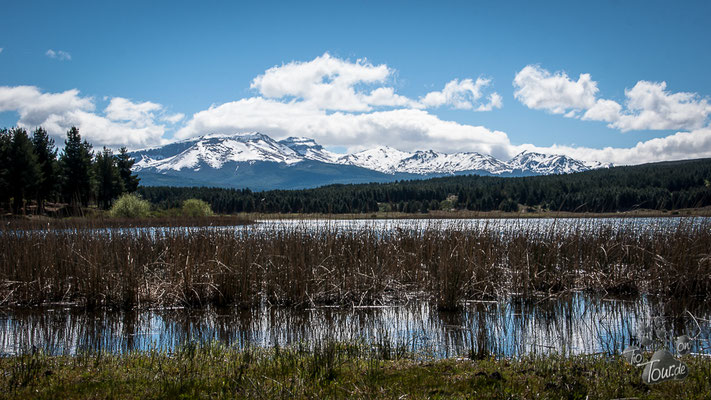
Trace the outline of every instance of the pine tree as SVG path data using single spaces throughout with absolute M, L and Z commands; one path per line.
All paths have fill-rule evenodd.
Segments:
M 105 147 L 97 154 L 94 166 L 94 173 L 96 178 L 97 188 L 97 202 L 100 208 L 107 209 L 111 207 L 112 200 L 116 198 L 124 192 L 124 186 L 117 166 L 117 162 L 111 150 Z
M 59 168 L 57 160 L 57 148 L 56 150 L 54 139 L 50 138 L 46 130 L 40 127 L 34 131 L 32 139 L 34 152 L 37 157 L 40 173 L 40 177 L 37 183 L 36 197 L 38 210 L 41 214 L 44 210 L 44 205 L 45 201 L 55 196 L 58 188 L 58 180 Z
M 63 177 L 62 190 L 65 200 L 72 205 L 76 212 L 80 205 L 87 206 L 91 195 L 93 182 L 94 178 L 93 174 L 92 163 L 93 156 L 92 147 L 87 141 L 82 141 L 77 127 L 72 127 L 67 133 L 67 137 L 64 150 L 60 158 L 60 163 Z
M 18 214 L 26 211 L 25 199 L 29 199 L 35 192 L 40 175 L 39 167 L 32 143 L 25 129 L 21 128 L 15 128 L 11 130 L 11 136 L 9 172 L 9 180 L 11 191 L 13 198 L 13 211 Z
M 135 175 L 132 174 L 131 169 L 135 162 L 136 161 L 129 156 L 126 148 L 122 147 L 119 151 L 119 155 L 116 155 L 117 165 L 120 175 L 122 181 L 126 192 L 131 193 L 135 192 L 137 190 L 140 179 Z
M 10 155 L 11 137 L 9 131 L 3 128 L 0 132 L 0 204 L 4 208 L 9 206 L 10 194 L 10 174 L 9 170 L 10 166 Z

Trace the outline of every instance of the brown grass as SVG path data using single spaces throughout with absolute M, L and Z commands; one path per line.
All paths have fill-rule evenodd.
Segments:
M 193 228 L 189 233 L 182 228 L 107 230 L 87 229 L 0 231 L 0 305 L 34 306 L 53 302 L 72 302 L 91 308 L 102 306 L 122 308 L 179 305 L 187 306 L 230 305 L 249 307 L 265 304 L 301 307 L 316 305 L 371 305 L 406 301 L 413 296 L 425 297 L 442 309 L 456 309 L 463 300 L 497 298 L 514 294 L 526 296 L 554 296 L 575 291 L 587 291 L 610 295 L 654 294 L 669 297 L 708 299 L 711 288 L 711 228 L 708 223 L 681 219 L 670 228 L 647 225 L 636 231 L 633 225 L 581 224 L 523 231 L 514 227 L 502 230 L 484 226 L 474 230 L 465 228 L 379 231 L 371 228 L 356 231 L 323 229 L 283 228 L 268 230 Z

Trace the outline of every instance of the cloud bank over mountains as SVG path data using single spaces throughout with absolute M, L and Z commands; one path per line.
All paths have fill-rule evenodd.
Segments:
M 325 54 L 310 61 L 295 61 L 270 68 L 253 79 L 250 86 L 255 95 L 209 107 L 188 117 L 180 113 L 172 113 L 163 105 L 148 101 L 136 101 L 120 97 L 104 98 L 102 103 L 91 97 L 82 96 L 77 89 L 51 94 L 33 86 L 0 86 L 0 112 L 15 112 L 20 116 L 16 124 L 31 129 L 40 125 L 61 140 L 72 125 L 78 126 L 84 137 L 96 146 L 141 148 L 208 134 L 259 131 L 278 139 L 293 136 L 310 137 L 325 145 L 343 147 L 353 152 L 375 145 L 388 145 L 405 150 L 432 149 L 445 152 L 474 151 L 506 160 L 524 150 L 568 155 L 576 159 L 618 164 L 630 164 L 686 158 L 711 157 L 711 130 L 708 119 L 711 109 L 707 99 L 693 93 L 669 91 L 666 82 L 640 81 L 625 91 L 625 101 L 621 103 L 601 96 L 596 81 L 583 72 L 575 81 L 563 72 L 552 73 L 537 65 L 527 65 L 513 79 L 514 97 L 526 107 L 585 121 L 603 121 L 608 127 L 624 132 L 638 130 L 678 130 L 669 136 L 644 141 L 631 148 L 607 148 L 599 149 L 558 145 L 542 147 L 531 144 L 513 144 L 505 132 L 485 127 L 444 120 L 433 112 L 441 108 L 486 112 L 503 108 L 503 97 L 493 89 L 494 83 L 486 77 L 451 79 L 442 89 L 424 93 L 415 98 L 398 93 L 395 83 L 396 71 L 386 64 L 375 65 L 363 59 L 352 61 Z

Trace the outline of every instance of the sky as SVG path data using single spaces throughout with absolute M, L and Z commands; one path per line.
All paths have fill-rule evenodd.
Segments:
M 567 155 L 583 160 L 624 164 L 711 157 L 711 51 L 711 1 L 482 1 L 444 2 L 393 1 L 309 2 L 125 1 L 117 2 L 2 1 L 3 27 L 0 37 L 0 127 L 46 128 L 60 145 L 72 125 L 95 147 L 140 149 L 203 135 L 259 131 L 279 140 L 291 136 L 308 136 L 334 152 L 353 152 L 376 146 L 390 146 L 402 150 L 475 151 L 507 160 L 524 150 Z

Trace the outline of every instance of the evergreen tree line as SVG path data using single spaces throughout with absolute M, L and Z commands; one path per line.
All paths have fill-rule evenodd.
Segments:
M 123 193 L 136 192 L 140 180 L 130 172 L 134 162 L 124 146 L 116 155 L 109 149 L 105 147 L 95 154 L 90 143 L 82 139 L 77 128 L 73 126 L 67 133 L 64 149 L 59 153 L 54 141 L 43 128 L 37 128 L 30 136 L 24 128 L 0 129 L 0 206 L 17 214 L 27 214 L 30 210 L 30 204 L 35 204 L 34 212 L 43 214 L 47 202 L 62 202 L 70 205 L 70 211 L 76 212 L 94 202 L 101 208 L 108 209 L 111 205 L 113 200 Z
M 346 185 L 332 185 L 314 189 L 253 192 L 248 189 L 230 189 L 199 187 L 140 187 L 138 193 L 151 202 L 165 208 L 179 207 L 183 200 L 197 198 L 208 202 L 216 213 L 254 212 L 275 213 L 367 213 L 379 211 L 395 211 L 409 213 L 417 213 L 435 210 L 516 211 L 523 207 L 559 211 L 586 212 L 612 212 L 638 209 L 671 210 L 711 205 L 711 159 L 703 159 L 594 170 L 572 174 L 508 178 L 473 175 L 381 183 Z

